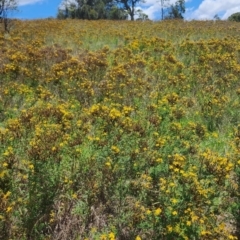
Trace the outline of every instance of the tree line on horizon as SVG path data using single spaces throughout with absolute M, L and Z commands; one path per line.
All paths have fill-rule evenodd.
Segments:
M 68 0 L 63 0 L 61 7 L 58 8 L 57 19 L 68 19 L 66 18 L 74 19 L 83 19 L 94 20 L 101 19 L 122 20 L 126 20 L 130 18 L 131 21 L 138 20 L 149 20 L 148 15 L 138 8 L 138 4 L 144 3 L 144 0 L 74 0 L 76 1 Z M 169 4 L 169 0 L 159 0 L 159 4 L 161 5 L 161 13 L 162 19 L 184 19 L 183 15 L 185 12 L 185 0 L 177 0 L 175 4 Z
M 133 21 L 136 20 L 149 20 L 148 15 L 146 14 L 139 8 L 139 4 L 145 2 L 145 0 L 63 0 L 61 5 L 58 9 L 56 19 L 79 19 L 96 20 L 100 19 L 119 20 L 125 20 L 129 19 Z M 156 0 L 160 3 L 161 9 L 159 15 L 161 16 L 161 20 L 168 19 L 184 19 L 183 15 L 185 12 L 185 0 L 178 0 L 173 4 L 168 3 L 171 0 Z M 9 13 L 16 11 L 18 8 L 18 0 L 0 0 L 0 25 L 1 23 L 5 32 L 9 32 L 10 30 L 12 20 L 9 16 Z M 228 21 L 233 21 L 240 22 L 240 12 L 237 12 L 228 17 Z M 221 20 L 217 14 L 214 16 L 214 20 Z

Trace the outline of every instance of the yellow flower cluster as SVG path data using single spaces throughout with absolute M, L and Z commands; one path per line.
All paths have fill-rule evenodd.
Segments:
M 240 135 L 239 109 L 240 105 L 239 24 L 226 21 L 172 21 L 154 22 L 55 20 L 56 19 L 25 21 L 14 20 L 14 26 L 9 34 L 0 33 L 0 221 L 0 235 L 8 239 L 104 239 L 108 240 L 123 239 L 237 239 L 236 225 L 239 221 Z

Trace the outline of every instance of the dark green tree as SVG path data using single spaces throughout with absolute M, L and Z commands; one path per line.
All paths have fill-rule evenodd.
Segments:
M 233 21 L 240 22 L 240 12 L 236 12 L 238 13 L 235 13 L 228 17 L 228 20 Z
M 58 9 L 58 11 L 57 18 L 62 19 L 70 18 L 87 19 L 91 20 L 102 19 L 126 19 L 127 17 L 126 13 L 123 8 L 121 8 L 114 3 L 113 0 L 76 0 L 75 3 L 70 2 L 67 0 L 65 0 L 62 5 L 62 7 Z
M 174 4 L 170 5 L 170 6 L 168 10 L 168 15 L 164 18 L 167 19 L 182 19 L 184 18 L 183 15 L 185 12 L 185 0 L 179 0 Z
M 108 19 L 117 20 L 126 20 L 128 16 L 127 12 L 124 9 L 120 8 L 116 7 L 118 6 L 113 6 L 112 8 L 111 6 L 111 10 L 110 8 Z
M 137 4 L 141 3 L 142 2 L 143 4 L 144 0 L 116 0 L 117 4 L 121 6 L 122 8 L 126 10 L 129 15 L 131 20 L 134 21 L 134 17 L 136 14 L 136 8 Z
M 217 20 L 221 20 L 221 19 L 218 15 L 217 13 L 214 17 L 214 20 L 219 21 Z
M 149 20 L 148 15 L 144 13 L 141 9 L 139 9 L 135 12 L 137 12 L 138 18 L 136 20 L 140 21 L 144 21 Z

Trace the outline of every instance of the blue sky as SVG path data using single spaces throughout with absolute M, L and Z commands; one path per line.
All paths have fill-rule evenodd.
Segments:
M 203 20 L 212 19 L 217 13 L 221 19 L 225 19 L 233 13 L 240 12 L 240 0 L 185 0 L 186 4 L 186 8 L 185 19 L 190 20 L 194 19 L 198 20 L 201 19 Z M 58 8 L 62 2 L 62 0 L 18 0 L 19 12 L 14 14 L 14 16 L 23 19 L 35 19 L 51 17 L 55 17 L 57 13 Z M 150 19 L 154 20 L 158 20 L 160 16 L 159 15 L 161 9 L 160 0 L 145 0 L 145 3 L 143 3 L 138 7 L 141 9 L 148 15 Z M 170 4 L 176 2 L 176 0 L 169 0 Z M 69 0 L 74 1 L 75 0 Z

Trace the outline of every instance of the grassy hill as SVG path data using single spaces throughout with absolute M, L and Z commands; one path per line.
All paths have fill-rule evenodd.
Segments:
M 240 171 L 240 25 L 234 22 L 220 21 L 171 21 L 155 22 L 51 20 L 16 21 L 10 34 L 0 33 L 0 239 L 53 239 L 150 240 L 237 239 L 240 231 L 239 220 L 240 198 L 239 193 Z

